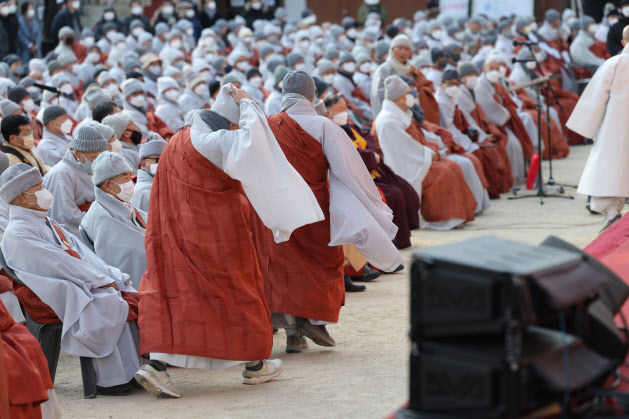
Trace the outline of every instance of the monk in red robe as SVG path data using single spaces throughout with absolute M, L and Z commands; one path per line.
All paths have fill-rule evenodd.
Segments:
M 264 287 L 249 227 L 250 204 L 278 242 L 286 241 L 296 228 L 323 219 L 323 214 L 310 188 L 287 161 L 268 126 L 264 113 L 248 95 L 229 83 L 221 88 L 212 110 L 203 110 L 195 116 L 192 124 L 173 136 L 160 158 L 160 165 L 154 178 L 146 236 L 147 270 L 139 288 L 141 352 L 150 354 L 151 361 L 136 373 L 135 378 L 147 391 L 158 397 L 180 397 L 181 393 L 173 386 L 166 371 L 167 366 L 210 369 L 221 369 L 245 363 L 243 384 L 259 384 L 273 379 L 283 371 L 280 360 L 268 360 L 273 346 L 271 317 L 264 295 Z

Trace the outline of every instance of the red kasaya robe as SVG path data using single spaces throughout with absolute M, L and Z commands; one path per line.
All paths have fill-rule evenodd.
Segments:
M 13 419 L 24 418 L 41 418 L 40 404 L 48 400 L 47 390 L 52 389 L 53 385 L 50 374 L 47 361 L 38 342 L 25 326 L 15 322 L 0 300 L 0 356 L 0 403 L 8 390 L 9 410 L 10 414 L 6 416 L 2 414 L 2 408 L 0 404 L 0 416 Z M 4 374 L 8 383 L 8 389 L 2 385 Z
M 164 121 L 152 112 L 147 112 L 147 122 L 146 126 L 149 131 L 152 131 L 157 133 L 163 138 L 167 141 L 171 138 L 174 134 L 170 128 L 166 124 Z
M 510 97 L 508 91 L 500 84 L 495 84 L 496 92 L 494 96 L 494 100 L 499 103 L 509 112 L 510 116 L 509 120 L 505 123 L 504 128 L 509 128 L 519 140 L 522 147 L 525 160 L 530 160 L 534 152 L 533 145 L 524 125 L 517 113 L 517 106 Z
M 345 292 L 343 277 L 344 254 L 342 246 L 329 246 L 331 233 L 330 229 L 328 163 L 320 143 L 284 112 L 268 117 L 269 125 L 287 159 L 302 177 L 312 190 L 325 216 L 324 220 L 303 226 L 295 230 L 288 241 L 278 244 L 273 241 L 271 231 L 264 226 L 257 216 L 253 227 L 258 259 L 264 277 L 266 300 L 272 313 L 283 313 L 306 318 L 337 323 Z
M 495 199 L 500 197 L 500 193 L 508 192 L 510 188 L 506 175 L 506 171 L 502 157 L 496 148 L 489 148 L 481 147 L 472 153 L 475 156 L 481 161 L 485 176 L 488 183 L 487 190 L 490 198 Z M 456 107 L 453 121 L 456 128 L 465 134 L 470 127 L 462 113 L 458 107 Z
M 419 102 L 424 113 L 425 120 L 431 123 L 439 125 L 440 121 L 440 114 L 438 102 L 434 96 L 435 90 L 432 82 L 425 77 L 417 68 L 413 68 L 413 74 L 415 78 L 415 86 L 418 92 Z
M 384 157 L 377 151 L 373 137 L 368 133 L 362 131 L 357 126 L 347 125 L 342 127 L 354 144 L 367 168 L 371 174 L 375 184 L 383 193 L 387 204 L 393 212 L 393 223 L 399 228 L 393 243 L 399 249 L 411 247 L 410 235 L 412 230 L 419 228 L 419 218 L 420 200 L 414 188 L 402 178 L 396 175 L 383 161 Z M 379 160 L 375 157 L 379 155 Z
M 186 127 L 173 136 L 160 158 L 161 167 L 154 178 L 146 236 L 147 270 L 139 286 L 139 320 L 142 354 L 154 352 L 244 361 L 266 359 L 270 356 L 273 344 L 271 316 L 264 297 L 264 286 L 249 226 L 249 205 L 239 181 L 234 180 L 204 157 L 193 147 L 190 136 L 190 128 Z

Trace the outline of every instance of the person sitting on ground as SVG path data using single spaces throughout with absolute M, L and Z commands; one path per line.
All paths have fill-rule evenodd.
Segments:
M 136 176 L 139 164 L 139 151 L 138 146 L 141 142 L 142 138 L 141 132 L 130 116 L 123 113 L 116 113 L 103 118 L 102 123 L 113 128 L 115 137 L 122 143 L 122 149 L 120 153 L 128 162 L 132 170 L 132 174 Z
M 154 177 L 157 169 L 159 160 L 162 153 L 168 143 L 161 138 L 159 134 L 151 132 L 149 135 L 145 144 L 141 146 L 139 153 L 140 161 L 140 168 L 137 175 L 137 180 L 133 197 L 130 202 L 135 207 L 147 213 L 149 210 L 149 199 Z
M 47 216 L 54 200 L 53 195 L 43 187 L 43 180 L 37 169 L 21 163 L 6 170 L 0 177 L 0 198 L 9 204 L 9 223 L 0 247 L 7 264 L 15 273 L 21 284 L 15 284 L 16 294 L 31 318 L 38 322 L 49 322 L 55 319 L 63 323 L 61 349 L 70 354 L 92 358 L 95 371 L 98 393 L 105 395 L 121 395 L 129 392 L 135 371 L 140 367 L 138 330 L 135 321 L 138 312 L 130 309 L 137 303 L 137 294 L 131 285 L 129 276 L 106 264 L 75 236 Z
M 129 202 L 133 196 L 134 186 L 131 180 L 131 170 L 126 161 L 120 154 L 105 152 L 98 156 L 93 165 L 93 180 L 95 188 L 95 200 L 81 221 L 81 225 L 89 241 L 93 244 L 95 253 L 108 264 L 117 268 L 131 277 L 133 287 L 137 289 L 147 266 L 144 242 L 147 216 L 146 212 L 133 207 Z
M 0 130 L 4 139 L 3 146 L 4 152 L 8 154 L 11 165 L 19 163 L 26 163 L 32 167 L 37 168 L 41 175 L 46 174 L 50 168 L 42 160 L 33 150 L 34 144 L 34 139 L 31 127 L 31 122 L 28 117 L 21 115 L 11 115 L 2 119 L 0 126 Z

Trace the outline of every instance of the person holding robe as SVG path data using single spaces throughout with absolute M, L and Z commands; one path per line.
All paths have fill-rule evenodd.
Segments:
M 384 204 L 370 175 L 347 134 L 334 122 L 317 114 L 313 106 L 316 88 L 313 78 L 300 69 L 288 72 L 283 81 L 282 112 L 269 118 L 269 125 L 288 160 L 303 177 L 314 193 L 325 215 L 325 220 L 296 230 L 290 240 L 281 244 L 273 244 L 271 232 L 258 221 L 254 232 L 257 256 L 265 281 L 265 293 L 275 328 L 285 328 L 287 337 L 287 351 L 303 346 L 306 337 L 321 346 L 335 346 L 335 342 L 326 329 L 326 324 L 337 323 L 341 307 L 344 303 L 343 258 L 342 245 L 353 244 L 372 265 L 386 272 L 392 272 L 400 266 L 402 258 L 392 242 L 398 230 L 392 222 L 393 212 Z
M 147 213 L 149 209 L 150 193 L 160 157 L 168 142 L 163 140 L 159 134 L 152 132 L 148 136 L 146 142 L 140 148 L 139 154 L 140 162 L 140 168 L 138 172 L 134 193 L 130 203 L 136 208 Z
M 50 169 L 33 150 L 34 146 L 34 140 L 30 120 L 27 116 L 19 115 L 10 115 L 2 119 L 1 126 L 1 132 L 4 139 L 2 146 L 4 152 L 8 154 L 11 164 L 24 163 L 37 168 L 43 176 Z
M 146 271 L 146 253 L 144 244 L 145 238 L 147 216 L 146 212 L 133 207 L 129 202 L 133 195 L 134 187 L 130 174 L 131 170 L 123 157 L 116 153 L 104 152 L 98 156 L 93 165 L 93 178 L 95 193 L 95 200 L 81 221 L 81 225 L 88 239 L 93 245 L 95 253 L 108 264 L 117 268 L 131 277 L 133 287 L 137 288 L 143 275 Z
M 414 102 L 410 86 L 399 76 L 388 76 L 386 83 L 386 94 L 382 111 L 375 120 L 375 127 L 384 157 L 394 171 L 412 185 L 421 198 L 421 228 L 441 230 L 450 230 L 474 219 L 474 213 L 478 204 L 466 183 L 460 168 L 456 163 L 440 157 L 437 145 L 425 143 L 425 138 L 416 138 L 407 131 L 411 127 L 412 115 L 410 109 Z
M 384 162 L 382 152 L 376 144 L 370 133 L 361 131 L 356 125 L 347 123 L 348 110 L 343 97 L 334 95 L 326 99 L 327 116 L 341 127 L 352 141 L 376 185 L 383 193 L 386 202 L 393 212 L 393 223 L 399 228 L 393 242 L 399 250 L 411 246 L 411 230 L 419 228 L 419 212 L 420 204 L 419 197 L 411 185 L 392 171 Z
M 63 160 L 53 167 L 44 178 L 44 185 L 53 195 L 55 199 L 53 204 L 49 211 L 49 216 L 62 225 L 75 236 L 79 237 L 79 226 L 83 217 L 95 199 L 94 188 L 91 177 L 92 173 L 92 163 L 101 152 L 109 150 L 107 140 L 103 138 L 102 133 L 94 126 L 87 124 L 79 128 L 70 144 L 70 148 L 65 154 Z
M 121 142 L 122 148 L 120 153 L 128 162 L 132 170 L 132 174 L 136 176 L 139 165 L 139 149 L 138 147 L 142 140 L 142 134 L 140 130 L 133 120 L 130 115 L 122 113 L 116 113 L 103 118 L 102 123 L 113 128 L 115 137 Z
M 31 418 L 42 417 L 48 419 L 61 418 L 61 411 L 52 382 L 47 362 L 39 343 L 23 324 L 16 323 L 0 300 L 0 392 L 8 391 L 8 412 L 3 412 L 0 407 L 0 416 L 8 418 Z M 6 382 L 2 382 L 2 375 L 6 374 Z
M 626 158 L 629 154 L 629 130 L 626 126 L 628 120 L 625 113 L 627 99 L 626 88 L 629 81 L 629 26 L 623 30 L 623 52 L 607 60 L 596 72 L 584 91 L 567 124 L 570 129 L 587 138 L 592 138 L 594 143 L 584 169 L 577 192 L 591 197 L 590 210 L 606 215 L 606 228 L 621 218 L 621 212 L 629 193 L 629 166 L 626 162 Z
M 67 113 L 66 109 L 60 106 L 54 105 L 50 105 L 45 108 L 43 112 L 43 120 L 44 128 L 42 137 L 36 149 L 37 153 L 45 164 L 51 167 L 60 162 L 68 148 L 71 140 L 70 134 L 73 124 Z
M 136 290 L 132 287 L 129 276 L 108 265 L 72 234 L 47 216 L 54 199 L 53 195 L 42 186 L 43 180 L 37 169 L 24 164 L 17 164 L 6 170 L 0 177 L 0 198 L 9 204 L 9 222 L 0 247 L 7 264 L 24 285 L 15 284 L 14 289 L 22 305 L 32 318 L 39 323 L 62 322 L 61 349 L 70 354 L 92 358 L 96 374 L 98 393 L 106 395 L 120 395 L 128 393 L 132 387 L 130 382 L 140 364 L 138 348 L 139 338 L 134 312 L 130 309 L 137 301 Z
M 287 160 L 269 128 L 264 112 L 242 91 L 227 83 L 221 89 L 211 110 L 205 109 L 193 117 L 193 123 L 173 136 L 160 158 L 160 167 L 154 178 L 146 237 L 147 271 L 140 284 L 140 313 L 141 353 L 150 354 L 151 362 L 136 373 L 136 379 L 152 394 L 158 397 L 181 397 L 181 393 L 173 386 L 166 370 L 167 365 L 187 368 L 220 369 L 245 363 L 243 384 L 258 384 L 271 380 L 283 372 L 280 360 L 268 360 L 273 346 L 271 314 L 265 300 L 263 278 L 257 262 L 250 229 L 251 205 L 259 217 L 273 232 L 273 239 L 278 242 L 287 241 L 294 229 L 323 219 L 323 213 L 309 187 Z

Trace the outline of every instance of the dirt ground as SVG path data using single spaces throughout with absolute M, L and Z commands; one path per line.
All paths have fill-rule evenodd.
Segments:
M 197 417 L 246 418 L 293 418 L 297 417 L 328 418 L 381 418 L 393 411 L 407 399 L 409 304 L 409 262 L 413 252 L 419 249 L 463 240 L 481 235 L 492 235 L 513 240 L 536 244 L 552 233 L 580 247 L 584 247 L 596 237 L 603 224 L 601 216 L 590 215 L 585 209 L 585 197 L 576 195 L 574 188 L 567 191 L 575 196 L 574 200 L 548 198 L 542 206 L 537 198 L 511 201 L 504 198 L 492 201 L 492 208 L 461 230 L 442 232 L 423 230 L 413 232 L 413 249 L 403 251 L 407 268 L 399 274 L 383 276 L 369 284 L 366 292 L 349 294 L 337 325 L 328 328 L 338 345 L 331 349 L 311 345 L 303 354 L 285 354 L 285 334 L 281 330 L 274 338 L 275 346 L 272 357 L 283 359 L 285 372 L 276 380 L 259 386 L 246 386 L 240 383 L 241 368 L 237 367 L 219 372 L 176 369 L 170 370 L 174 383 L 183 394 L 182 399 L 158 400 L 141 390 L 125 397 L 99 397 L 94 400 L 83 400 L 79 358 L 61 353 L 55 387 L 66 418 L 168 418 Z M 590 149 L 589 145 L 572 147 L 569 158 L 554 163 L 555 181 L 577 185 Z M 549 164 L 545 163 L 545 180 Z

